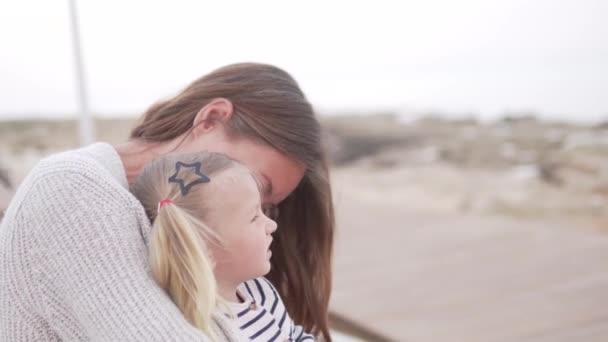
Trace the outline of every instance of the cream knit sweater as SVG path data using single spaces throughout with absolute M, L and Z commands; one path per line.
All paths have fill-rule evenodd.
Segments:
M 121 159 L 112 146 L 104 143 L 97 143 L 81 149 L 62 153 L 43 159 L 24 180 L 13 199 L 0 226 L 0 341 L 208 341 L 205 336 L 186 321 L 168 296 L 159 288 L 151 277 L 147 257 L 147 242 L 152 229 L 142 206 L 130 193 Z M 219 314 L 214 316 L 214 328 L 219 336 L 228 341 L 237 341 L 237 336 L 228 320 Z

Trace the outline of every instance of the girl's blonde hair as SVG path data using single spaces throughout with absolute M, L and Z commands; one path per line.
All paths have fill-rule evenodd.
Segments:
M 208 195 L 213 184 L 213 178 L 222 172 L 234 167 L 244 167 L 224 155 L 216 153 L 199 152 L 179 155 L 167 155 L 148 164 L 131 187 L 131 191 L 143 205 L 153 226 L 149 249 L 150 264 L 154 279 L 164 289 L 191 324 L 208 334 L 213 341 L 218 339 L 211 327 L 213 313 L 221 300 L 218 294 L 217 285 L 213 270 L 213 261 L 208 252 L 209 243 L 221 243 L 221 237 L 210 227 L 205 222 L 211 200 Z M 184 197 L 179 183 L 168 181 L 174 173 L 186 185 L 200 179 L 193 167 L 175 168 L 178 162 L 189 164 L 200 163 L 200 172 L 211 179 L 210 183 L 195 184 Z M 159 206 L 159 202 L 164 199 L 170 199 L 170 203 Z

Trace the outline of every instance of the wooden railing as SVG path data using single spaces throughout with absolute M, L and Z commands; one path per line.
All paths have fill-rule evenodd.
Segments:
M 329 320 L 330 328 L 339 332 L 365 341 L 374 342 L 393 342 L 395 341 L 379 332 L 375 331 L 371 328 L 358 323 L 336 312 L 330 311 L 329 314 Z

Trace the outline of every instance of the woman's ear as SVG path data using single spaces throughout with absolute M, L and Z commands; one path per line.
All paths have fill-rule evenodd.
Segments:
M 199 110 L 194 119 L 193 126 L 193 132 L 195 135 L 207 133 L 217 127 L 218 125 L 222 125 L 230 120 L 233 114 L 234 108 L 232 103 L 230 100 L 223 98 L 215 98 Z

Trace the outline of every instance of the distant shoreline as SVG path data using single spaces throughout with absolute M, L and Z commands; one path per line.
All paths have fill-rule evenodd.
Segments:
M 357 117 L 390 116 L 396 118 L 399 122 L 406 123 L 429 119 L 434 119 L 448 122 L 473 121 L 486 124 L 495 123 L 507 120 L 531 120 L 544 123 L 574 125 L 584 127 L 591 127 L 599 125 L 608 125 L 608 113 L 600 117 L 595 118 L 579 116 L 575 118 L 539 113 L 532 111 L 519 111 L 505 112 L 499 115 L 481 115 L 476 113 L 458 112 L 438 111 L 432 110 L 419 112 L 415 111 L 367 110 L 342 110 L 338 111 L 318 111 L 321 119 Z M 42 114 L 38 113 L 0 113 L 0 125 L 13 122 L 65 122 L 78 120 L 78 116 L 74 114 L 68 115 L 61 113 Z M 100 121 L 136 121 L 142 113 L 93 113 L 94 119 Z

